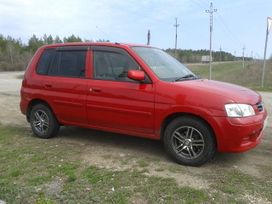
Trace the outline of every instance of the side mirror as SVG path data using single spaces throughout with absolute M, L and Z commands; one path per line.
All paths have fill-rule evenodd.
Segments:
M 145 80 L 145 73 L 143 71 L 139 70 L 129 70 L 128 73 L 128 78 L 129 78 L 136 81 L 141 81 Z

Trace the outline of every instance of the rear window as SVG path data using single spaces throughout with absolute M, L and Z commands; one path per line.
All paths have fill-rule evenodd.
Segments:
M 43 53 L 39 60 L 37 67 L 37 73 L 39 74 L 46 75 L 48 72 L 48 70 L 50 66 L 50 64 L 53 58 L 55 53 L 55 49 L 46 49 Z
M 85 75 L 85 67 L 86 55 L 86 51 L 80 51 L 82 50 L 75 51 L 71 51 L 64 50 L 62 51 L 57 51 L 53 60 L 50 66 L 50 69 L 47 75 L 56 76 L 76 77 L 84 77 Z
M 65 50 L 47 49 L 45 49 L 41 56 L 37 65 L 36 71 L 38 74 L 45 75 L 55 76 L 74 77 L 85 77 L 85 70 L 86 54 L 87 50 L 73 50 L 69 49 Z

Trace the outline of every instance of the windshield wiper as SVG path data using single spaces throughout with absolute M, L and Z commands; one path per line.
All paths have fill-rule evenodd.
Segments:
M 198 77 L 192 74 L 188 74 L 186 75 L 185 75 L 174 80 L 175 81 L 180 81 L 194 79 L 198 79 Z

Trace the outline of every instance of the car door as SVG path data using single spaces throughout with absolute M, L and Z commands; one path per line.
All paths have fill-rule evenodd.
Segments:
M 134 81 L 127 77 L 127 72 L 131 69 L 141 69 L 132 57 L 124 50 L 119 48 L 115 48 L 94 46 L 92 47 L 93 65 L 93 78 L 88 81 L 89 94 L 87 96 L 87 114 L 89 123 L 91 126 L 102 127 L 111 130 L 130 134 L 149 134 L 153 133 L 154 125 L 154 87 L 146 75 L 147 82 L 145 83 Z
M 54 52 L 52 59 L 50 63 L 48 73 L 44 76 L 42 81 L 44 88 L 42 93 L 49 102 L 55 113 L 60 122 L 67 124 L 86 124 L 87 119 L 86 110 L 87 81 L 85 75 L 86 59 L 87 47 L 60 47 L 50 52 Z

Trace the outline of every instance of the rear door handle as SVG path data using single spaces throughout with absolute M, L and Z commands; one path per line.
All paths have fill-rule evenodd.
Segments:
M 47 88 L 52 88 L 52 85 L 50 84 L 45 84 L 44 86 Z
M 90 88 L 89 91 L 92 92 L 101 92 L 101 89 L 97 88 Z

